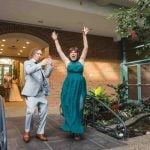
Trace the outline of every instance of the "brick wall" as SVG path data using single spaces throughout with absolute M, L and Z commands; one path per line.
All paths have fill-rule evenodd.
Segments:
M 86 79 L 87 83 L 87 88 L 89 89 L 94 88 L 98 86 L 101 86 L 106 89 L 107 92 L 112 92 L 111 89 L 106 86 L 108 84 L 116 84 L 119 82 L 120 78 L 120 74 L 119 61 L 117 60 L 107 61 L 107 59 L 105 60 L 91 59 L 87 59 L 87 60 L 85 63 L 84 75 Z M 61 91 L 61 87 L 64 79 L 66 75 L 65 66 L 60 59 L 55 59 L 54 61 L 55 67 L 53 72 L 49 80 L 50 80 L 51 90 L 50 103 L 52 106 L 58 104 L 59 102 L 59 98 Z
M 114 42 L 112 38 L 98 36 L 92 35 L 88 35 L 89 47 L 89 51 L 87 57 L 86 64 L 85 62 L 84 76 L 86 77 L 87 85 L 88 89 L 93 88 L 91 87 L 101 86 L 105 88 L 109 93 L 110 91 L 106 85 L 109 84 L 115 84 L 119 82 L 120 80 L 120 52 L 118 48 L 117 43 Z M 65 77 L 66 73 L 64 64 L 63 64 L 58 55 L 55 49 L 55 47 L 54 43 L 51 38 L 50 35 L 52 31 L 51 29 L 39 27 L 35 27 L 30 25 L 24 25 L 12 23 L 0 22 L 0 36 L 1 34 L 12 33 L 23 33 L 30 34 L 34 36 L 38 37 L 48 43 L 49 45 L 50 54 L 51 54 L 54 60 L 54 63 L 55 67 L 53 72 L 50 78 L 51 92 L 50 101 L 50 105 L 53 106 L 57 105 L 59 102 L 59 98 L 61 90 L 61 86 Z M 59 39 L 62 46 L 62 48 L 66 54 L 67 56 L 68 52 L 67 51 L 69 47 L 76 46 L 80 49 L 82 50 L 83 45 L 81 33 L 68 32 L 62 31 L 58 31 L 59 33 Z

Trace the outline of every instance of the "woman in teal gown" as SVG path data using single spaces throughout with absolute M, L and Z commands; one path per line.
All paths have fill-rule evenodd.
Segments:
M 76 140 L 80 140 L 81 136 L 84 132 L 83 121 L 83 115 L 84 105 L 86 97 L 86 82 L 84 76 L 83 78 L 84 61 L 86 57 L 88 49 L 87 34 L 90 30 L 86 27 L 84 27 L 83 32 L 83 43 L 84 47 L 83 49 L 80 58 L 79 55 L 78 49 L 77 47 L 73 47 L 69 49 L 69 58 L 64 54 L 59 43 L 58 38 L 58 34 L 55 32 L 52 33 L 52 37 L 55 42 L 56 48 L 58 53 L 65 64 L 67 69 L 67 76 L 64 81 L 62 88 L 61 97 L 61 104 L 64 117 L 64 122 L 61 128 L 64 131 L 70 132 L 75 135 L 74 136 L 75 141 Z

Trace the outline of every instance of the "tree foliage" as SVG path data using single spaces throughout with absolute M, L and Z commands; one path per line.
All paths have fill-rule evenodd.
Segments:
M 117 25 L 116 32 L 122 37 L 132 37 L 134 40 L 135 38 L 143 42 L 149 42 L 150 40 L 150 5 L 150 0 L 136 0 L 136 4 L 134 7 L 128 8 L 120 8 L 114 11 L 116 12 L 111 16 L 115 16 L 117 20 Z

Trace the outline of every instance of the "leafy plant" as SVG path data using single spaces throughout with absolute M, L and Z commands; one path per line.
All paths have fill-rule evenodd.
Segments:
M 113 88 L 115 92 L 113 95 L 109 96 L 105 91 L 102 87 L 92 88 L 94 89 L 89 90 L 89 95 L 95 97 L 95 98 L 104 102 L 110 107 L 113 108 L 114 104 L 117 104 L 119 107 L 119 109 L 115 109 L 114 111 L 125 121 L 133 117 L 138 114 L 148 112 L 150 112 L 150 99 L 149 97 L 145 98 L 143 98 L 142 103 L 137 104 L 131 103 L 127 103 L 127 98 L 128 100 L 127 93 L 128 87 L 126 82 L 124 82 L 117 85 L 107 85 L 112 88 Z M 91 125 L 93 120 L 95 123 L 96 126 L 102 126 L 104 127 L 110 125 L 117 124 L 118 122 L 118 120 L 113 116 L 111 112 L 101 105 L 98 101 L 94 101 L 94 104 L 93 101 L 88 97 L 87 96 L 85 107 L 84 116 L 85 120 L 89 120 L 87 122 L 88 125 Z M 94 121 L 93 119 L 93 114 L 94 116 Z
M 113 101 L 120 105 L 122 105 L 127 102 L 128 96 L 127 94 L 128 86 L 126 82 L 122 82 L 124 83 L 121 83 L 117 85 L 108 84 L 107 86 L 108 86 L 114 89 L 115 93 L 116 94 L 112 94 L 113 98 L 114 99 L 116 99 Z
M 100 104 L 98 101 L 94 101 L 94 105 L 93 106 L 93 101 L 90 101 L 92 100 L 88 97 L 87 96 L 86 101 L 84 114 L 84 118 L 86 118 L 88 120 L 92 120 L 93 114 L 94 112 L 95 117 L 96 115 L 95 120 L 97 120 L 102 119 L 102 115 L 101 112 L 105 112 L 106 110 L 106 108 L 105 108 L 101 105 Z M 97 99 L 102 101 L 108 105 L 109 106 L 111 106 L 111 102 L 112 103 L 110 98 L 109 97 L 105 92 L 105 90 L 100 87 L 96 87 L 98 88 L 94 88 L 90 90 L 89 89 L 88 95 L 89 95 L 96 98 Z
M 133 38 L 137 38 L 143 41 L 147 36 L 145 38 L 143 33 L 149 32 L 150 30 L 150 1 L 148 0 L 137 0 L 135 6 L 130 8 L 120 8 L 115 10 L 114 14 L 111 15 L 111 17 L 115 17 L 117 20 L 117 25 L 116 32 L 122 37 L 127 37 L 131 36 Z
M 100 86 L 96 88 L 90 90 L 89 93 L 90 94 L 93 96 L 94 96 L 98 99 L 104 102 L 108 105 L 110 106 L 112 102 L 112 98 L 111 100 L 110 96 L 107 95 L 104 89 L 103 90 Z
M 136 53 L 139 55 L 144 54 L 145 56 L 145 58 L 150 58 L 150 54 L 148 51 L 150 50 L 150 44 L 148 44 L 150 41 L 150 4 L 150 0 L 136 0 L 135 2 L 135 6 L 130 8 L 122 8 L 116 9 L 112 15 L 109 18 L 115 17 L 117 22 L 116 31 L 120 36 L 122 38 L 127 38 L 131 40 L 137 41 L 141 44 L 143 44 L 143 47 L 138 49 Z M 145 52 L 146 50 L 147 52 Z

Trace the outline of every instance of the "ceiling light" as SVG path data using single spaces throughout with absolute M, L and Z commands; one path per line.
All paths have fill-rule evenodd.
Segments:
M 4 47 L 6 45 L 3 44 L 0 46 Z
M 28 42 L 27 40 L 26 44 L 30 44 L 29 40 Z
M 17 55 L 20 55 L 20 53 L 17 53 Z
M 3 52 L 0 52 L 1 55 Z
M 2 51 L 4 49 L 1 48 L 0 50 Z
M 20 50 L 21 54 L 23 51 L 24 50 Z
M 27 47 L 23 46 L 24 49 Z
M 1 40 L 4 42 L 7 40 L 3 39 Z

